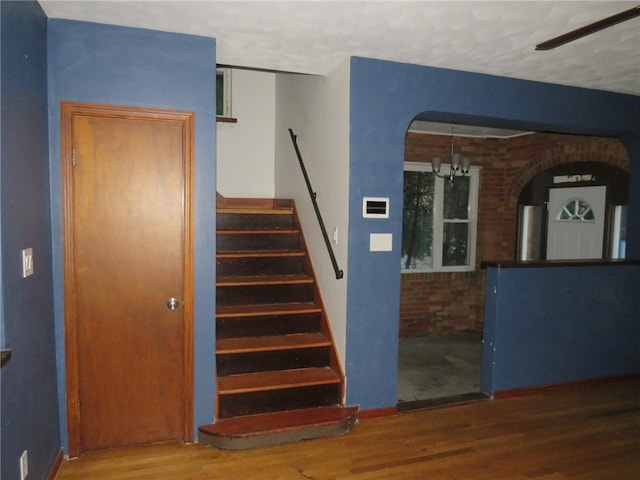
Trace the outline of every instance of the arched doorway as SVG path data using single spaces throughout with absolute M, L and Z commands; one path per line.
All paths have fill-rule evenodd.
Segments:
M 490 130 L 480 127 L 414 121 L 409 128 L 405 142 L 401 268 L 401 310 L 398 366 L 397 407 L 400 411 L 485 398 L 480 389 L 480 368 L 482 361 L 482 276 L 477 259 L 478 203 L 481 168 L 476 159 Z M 493 136 L 509 134 L 493 130 Z
M 541 209 L 548 200 L 548 196 L 539 196 L 540 189 L 547 193 L 555 177 L 569 176 L 572 180 L 569 186 L 609 186 L 605 194 L 604 237 L 603 251 L 610 251 L 614 244 L 623 245 L 627 179 L 628 156 L 624 146 L 618 139 L 538 132 L 509 131 L 505 133 L 476 126 L 477 133 L 455 134 L 455 148 L 472 157 L 472 166 L 480 167 L 475 242 L 475 259 L 466 270 L 449 272 L 435 271 L 402 272 L 401 277 L 397 408 L 401 411 L 461 401 L 481 397 L 480 384 L 474 380 L 480 376 L 484 306 L 484 273 L 480 266 L 483 261 L 512 261 L 519 258 L 523 206 Z M 405 139 L 405 162 L 430 164 L 432 156 L 446 156 L 450 144 L 450 124 L 442 125 L 440 132 L 418 131 L 412 124 Z M 455 341 L 475 337 L 477 353 L 474 361 L 460 359 Z M 539 221 L 540 212 L 530 215 L 530 222 Z M 585 185 L 573 181 L 576 174 L 580 174 Z M 455 125 L 455 132 L 474 127 Z M 466 372 L 454 369 L 462 365 L 467 368 Z M 589 173 L 599 181 L 586 180 Z M 593 162 L 592 158 L 602 158 L 603 162 Z M 540 188 L 540 180 L 550 180 Z M 566 199 L 564 207 L 570 204 L 572 197 Z M 402 259 L 406 261 L 407 254 L 403 250 Z M 536 230 L 538 236 L 548 232 Z M 578 173 L 572 163 L 580 166 Z M 465 374 L 471 381 L 463 380 Z

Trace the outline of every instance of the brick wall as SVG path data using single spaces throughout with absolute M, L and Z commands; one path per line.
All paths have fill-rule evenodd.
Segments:
M 529 180 L 551 167 L 570 162 L 596 161 L 613 165 L 628 171 L 629 163 L 627 150 L 619 140 L 607 138 L 538 133 L 506 139 L 456 137 L 456 152 L 468 153 L 473 158 L 473 165 L 481 167 L 478 214 L 476 268 L 474 272 L 451 273 L 403 273 L 401 284 L 400 337 L 468 331 L 481 331 L 483 324 L 484 271 L 480 270 L 480 262 L 487 260 L 514 260 L 516 252 L 517 216 L 517 203 L 520 193 Z M 448 158 L 450 149 L 450 136 L 434 135 L 408 132 L 405 143 L 405 161 L 428 162 L 434 155 Z

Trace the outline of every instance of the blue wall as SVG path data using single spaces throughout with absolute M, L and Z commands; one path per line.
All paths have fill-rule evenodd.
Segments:
M 346 350 L 347 402 L 369 409 L 393 406 L 396 401 L 397 353 L 400 285 L 400 254 L 404 140 L 408 126 L 416 115 L 423 114 L 435 121 L 456 121 L 471 124 L 619 137 L 627 144 L 632 160 L 629 225 L 640 225 L 640 97 L 456 71 L 361 58 L 351 58 L 349 251 L 347 297 L 347 339 Z M 361 213 L 362 196 L 390 197 L 390 218 L 386 220 L 363 219 Z M 369 252 L 369 235 L 376 232 L 393 233 L 393 252 Z M 640 259 L 640 227 L 633 227 L 628 233 L 628 256 Z
M 53 252 L 58 380 L 63 444 L 67 445 L 64 350 L 61 190 L 59 103 L 65 101 L 163 108 L 195 112 L 195 273 L 194 358 L 195 362 L 194 409 L 194 426 L 212 422 L 215 390 L 214 352 L 215 338 L 215 189 L 216 182 L 215 39 L 209 38 L 64 20 L 50 20 L 48 28 L 50 153 L 51 163 L 51 194 L 53 229 Z
M 640 281 L 640 265 L 601 265 L 587 266 L 528 268 L 489 268 L 487 274 L 485 310 L 485 327 L 482 390 L 488 394 L 531 386 L 561 384 L 595 378 L 613 377 L 640 373 L 640 296 L 636 294 Z
M 215 39 L 62 20 L 46 20 L 36 2 L 2 2 L 2 115 L 13 120 L 2 124 L 2 276 L 5 344 L 15 349 L 15 357 L 2 371 L 2 477 L 14 478 L 18 463 L 11 460 L 27 447 L 37 458 L 32 475 L 38 479 L 37 468 L 44 472 L 58 449 L 58 438 L 51 311 L 55 314 L 56 369 L 62 443 L 67 443 L 66 432 L 62 258 L 62 240 L 59 101 L 72 101 L 178 109 L 196 111 L 195 220 L 195 426 L 212 420 L 215 389 L 214 355 L 215 275 Z M 399 252 L 401 229 L 402 166 L 406 129 L 415 115 L 425 113 L 434 120 L 612 136 L 625 140 L 632 159 L 629 217 L 628 255 L 640 259 L 640 101 L 638 97 L 353 57 L 351 61 L 350 138 L 350 205 L 346 365 L 348 403 L 367 409 L 395 406 L 400 279 Z M 392 214 L 388 220 L 366 220 L 360 217 L 362 196 L 389 196 Z M 16 277 L 19 267 L 15 252 L 32 245 L 36 254 L 36 275 L 25 280 Z M 386 232 L 394 234 L 394 252 L 369 252 L 369 233 Z M 48 78 L 50 185 L 47 176 L 47 126 L 45 98 Z M 25 421 L 34 423 L 33 428 L 25 428 Z M 6 208 L 19 203 L 20 210 Z M 51 218 L 48 210 L 50 188 Z
M 3 306 L 1 347 L 13 349 L 13 357 L 0 371 L 1 428 L 0 477 L 7 480 L 19 478 L 19 458 L 24 450 L 28 451 L 30 479 L 46 478 L 60 449 L 54 342 L 53 291 L 52 283 L 47 116 L 46 43 L 47 20 L 37 2 L 4 2 L 0 3 L 1 29 L 1 152 L 2 158 L 1 173 L 2 291 Z M 21 249 L 33 247 L 34 261 L 34 275 L 22 279 Z

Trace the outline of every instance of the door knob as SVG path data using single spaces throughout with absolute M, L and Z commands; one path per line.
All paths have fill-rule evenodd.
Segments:
M 178 299 L 171 297 L 173 298 L 169 298 L 166 303 L 168 309 L 174 311 L 172 310 L 176 310 L 179 307 L 180 303 Z

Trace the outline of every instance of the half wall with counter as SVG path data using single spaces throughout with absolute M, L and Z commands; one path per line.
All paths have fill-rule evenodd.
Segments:
M 640 261 L 620 261 L 485 262 L 482 267 L 486 269 L 482 390 L 492 396 L 507 395 L 517 390 L 566 384 L 591 380 L 640 374 Z

